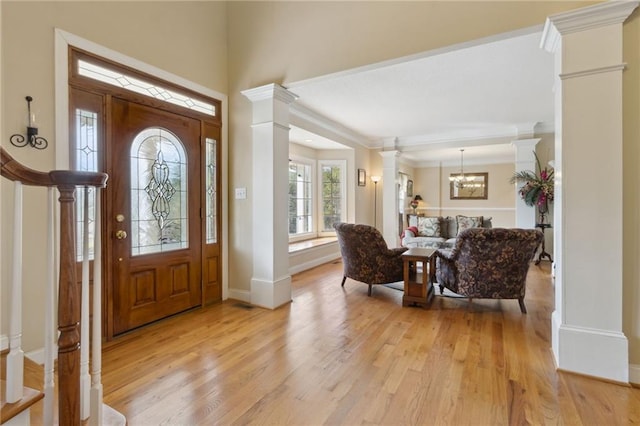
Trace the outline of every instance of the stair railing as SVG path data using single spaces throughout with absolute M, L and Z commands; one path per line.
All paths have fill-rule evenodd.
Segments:
M 88 418 L 91 424 L 101 424 L 102 418 L 101 351 L 101 338 L 100 235 L 100 202 L 99 189 L 106 187 L 107 175 L 103 173 L 75 171 L 59 171 L 41 172 L 28 168 L 15 160 L 0 146 L 0 175 L 14 182 L 14 249 L 9 342 L 10 349 L 7 358 L 7 388 L 5 394 L 7 403 L 14 403 L 22 398 L 24 353 L 21 346 L 22 322 L 22 185 L 48 187 L 48 205 L 47 262 L 48 274 L 46 294 L 44 389 L 45 393 L 44 424 L 53 424 L 53 397 L 54 379 L 53 354 L 55 350 L 55 333 L 53 329 L 55 299 L 54 266 L 54 233 L 55 187 L 59 193 L 59 240 L 58 321 L 58 422 L 62 425 L 77 425 Z M 94 291 L 91 377 L 88 372 L 89 334 L 88 260 L 87 249 L 89 188 L 95 188 L 95 194 Z M 83 285 L 79 286 L 76 279 L 75 198 L 76 187 L 84 187 L 84 228 Z

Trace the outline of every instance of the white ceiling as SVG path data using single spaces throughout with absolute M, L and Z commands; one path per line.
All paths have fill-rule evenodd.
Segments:
M 530 28 L 518 32 L 447 48 L 410 58 L 402 58 L 392 62 L 288 85 L 288 89 L 300 97 L 296 103 L 358 133 L 368 147 L 397 147 L 402 153 L 402 157 L 418 165 L 459 164 L 460 148 L 464 147 L 465 164 L 482 164 L 514 161 L 514 152 L 510 142 L 516 138 L 531 137 L 534 130 L 544 132 L 553 131 L 553 57 L 539 47 L 541 36 L 541 28 Z M 330 141 L 294 127 L 290 135 L 293 141 L 320 149 Z

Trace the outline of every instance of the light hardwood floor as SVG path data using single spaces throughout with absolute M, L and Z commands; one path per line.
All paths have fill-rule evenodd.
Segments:
M 131 333 L 105 345 L 103 359 L 103 378 L 105 402 L 126 416 L 130 425 L 227 425 L 234 424 L 299 425 L 344 424 L 487 425 L 526 424 L 607 425 L 640 423 L 640 390 L 556 371 L 550 348 L 550 316 L 554 305 L 548 262 L 531 266 L 525 301 L 529 314 L 521 314 L 516 300 L 496 301 L 474 301 L 470 308 L 466 300 L 436 296 L 429 309 L 402 306 L 402 292 L 375 285 L 372 297 L 367 297 L 367 286 L 350 280 L 341 288 L 342 265 L 336 262 L 293 276 L 293 303 L 276 310 L 252 308 L 233 300 L 184 314 Z

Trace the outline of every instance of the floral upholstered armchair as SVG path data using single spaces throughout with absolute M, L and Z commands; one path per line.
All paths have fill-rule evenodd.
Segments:
M 389 249 L 381 233 L 374 227 L 361 224 L 338 223 L 334 224 L 341 252 L 344 270 L 343 280 L 341 285 L 344 286 L 347 277 L 365 283 L 369 285 L 368 295 L 371 296 L 372 284 L 385 284 L 403 280 L 403 260 L 401 255 L 408 248 L 399 248 Z
M 473 298 L 518 299 L 522 314 L 527 312 L 524 302 L 526 276 L 532 259 L 544 236 L 539 230 L 495 228 L 491 229 L 473 228 L 464 231 L 458 235 L 454 248 L 449 250 L 440 249 L 436 253 L 437 264 L 436 269 L 436 277 L 442 293 L 445 287 L 457 294 L 468 297 L 470 302 Z

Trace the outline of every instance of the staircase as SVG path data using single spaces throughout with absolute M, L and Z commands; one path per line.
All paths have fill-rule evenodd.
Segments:
M 44 393 L 41 391 L 43 367 L 26 358 L 24 364 L 24 385 L 21 399 L 14 403 L 6 403 L 5 398 L 6 392 L 3 391 L 7 389 L 6 374 L 6 356 L 9 351 L 4 351 L 1 356 L 0 375 L 0 382 L 2 390 L 2 405 L 0 417 L 0 424 L 13 425 L 23 425 L 29 423 L 29 410 L 33 410 L 33 406 L 44 398 Z M 38 424 L 31 415 L 31 420 L 34 424 Z
M 28 425 L 32 421 L 37 424 L 81 425 L 86 423 L 94 425 L 108 424 L 115 425 L 126 424 L 125 417 L 102 404 L 101 363 L 101 270 L 100 189 L 106 186 L 107 176 L 103 173 L 68 171 L 38 172 L 17 162 L 0 146 L 0 175 L 14 183 L 13 261 L 10 300 L 3 300 L 3 308 L 9 309 L 9 351 L 2 356 L 2 424 Z M 29 265 L 45 268 L 49 276 L 41 292 L 45 297 L 45 361 L 43 366 L 34 363 L 24 356 L 22 348 L 22 216 L 22 185 L 46 188 L 47 205 L 47 259 L 41 264 Z M 75 234 L 76 188 L 83 189 L 84 211 L 82 284 L 78 285 L 76 277 L 76 246 Z M 89 323 L 89 197 L 94 196 L 94 266 L 93 323 Z M 54 217 L 59 217 L 59 266 L 58 295 L 54 296 L 55 282 L 54 247 L 56 224 L 52 222 Z M 91 369 L 89 373 L 89 346 L 92 353 Z M 53 367 L 57 346 L 57 369 Z M 58 194 L 57 210 L 55 200 L 56 190 Z M 52 326 L 57 323 L 57 332 Z

